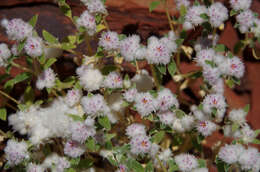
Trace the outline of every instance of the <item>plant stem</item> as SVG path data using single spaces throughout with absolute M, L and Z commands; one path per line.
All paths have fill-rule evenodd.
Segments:
M 167 170 L 164 166 L 160 159 L 159 158 L 157 154 L 156 157 L 156 158 L 160 165 L 163 171 L 163 172 L 167 172 Z
M 109 32 L 110 29 L 109 26 L 106 20 L 106 17 L 108 16 L 104 16 L 103 19 L 104 24 Z
M 151 72 L 152 70 L 152 75 L 154 79 L 155 85 L 157 89 L 158 91 L 160 87 L 159 81 L 158 81 L 155 69 L 155 66 L 152 64 L 150 64 Z
M 139 67 L 137 59 L 136 61 L 135 59 L 136 69 L 137 74 L 140 74 L 140 70 Z
M 91 55 L 89 56 L 93 55 L 92 47 L 91 46 L 90 42 L 91 40 L 89 35 L 87 33 L 85 36 L 85 39 L 87 46 L 88 55 Z
M 9 95 L 1 90 L 0 89 L 0 94 L 1 94 L 7 98 L 11 100 L 17 104 L 19 104 L 19 102 L 14 98 Z
M 12 61 L 11 64 L 11 65 L 24 71 L 29 72 L 35 75 L 34 71 L 30 69 L 20 65 L 21 64 L 18 64 Z
M 169 12 L 168 3 L 167 5 L 167 0 L 164 0 L 165 9 L 166 11 L 166 15 L 168 19 L 169 25 L 171 30 L 174 31 L 174 28 L 172 24 L 171 19 Z

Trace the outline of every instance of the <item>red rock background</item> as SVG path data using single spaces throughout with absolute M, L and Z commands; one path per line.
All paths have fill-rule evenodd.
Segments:
M 116 31 L 119 33 L 139 33 L 144 41 L 152 34 L 161 35 L 169 30 L 168 22 L 162 7 L 160 7 L 151 14 L 148 9 L 149 3 L 153 0 L 107 0 L 106 4 L 110 15 L 106 18 L 111 29 Z M 69 34 L 74 32 L 75 29 L 68 19 L 62 14 L 53 0 L 0 0 L 0 19 L 5 18 L 9 19 L 18 17 L 28 21 L 34 14 L 39 14 L 38 22 L 36 29 L 40 35 L 43 28 L 59 38 L 60 40 Z M 225 95 L 230 108 L 239 108 L 243 107 L 247 104 L 251 105 L 250 111 L 248 115 L 249 122 L 254 129 L 260 129 L 260 61 L 253 58 L 250 49 L 246 49 L 241 55 L 246 66 L 246 72 L 245 76 L 242 80 L 241 85 L 232 90 L 226 87 Z M 236 42 L 240 39 L 240 36 L 233 27 L 231 22 L 227 22 L 225 25 L 225 29 L 220 35 L 220 42 L 228 46 L 232 50 Z M 190 102 L 197 102 L 201 98 L 198 93 L 200 81 L 191 83 L 191 91 L 196 96 L 191 96 L 190 93 L 182 92 L 180 97 Z M 68 2 L 71 6 L 73 11 L 73 15 L 79 15 L 85 8 L 80 4 L 79 0 L 68 0 Z M 59 64 L 64 75 L 69 75 L 71 70 L 75 67 L 71 63 L 64 61 L 63 63 Z M 194 63 L 185 61 L 181 65 L 181 71 L 184 73 L 194 70 L 195 66 Z M 259 14 L 260 14 L 260 0 L 254 0 L 251 9 Z M 220 134 L 216 133 L 208 139 L 209 147 L 213 141 L 219 140 L 223 140 L 223 138 Z M 3 29 L 0 27 L 0 42 L 4 42 L 9 43 Z M 169 0 L 169 8 L 172 15 L 176 15 L 178 13 L 174 9 L 173 0 Z M 176 84 L 170 80 L 165 84 L 175 92 L 176 90 Z M 20 71 L 16 69 L 12 69 L 12 75 L 16 75 Z M 15 94 L 22 90 L 16 87 L 12 95 L 15 96 Z M 228 0 L 221 0 L 227 7 L 228 5 Z M 257 51 L 259 57 L 260 51 L 259 45 Z M 145 67 L 145 64 L 140 64 L 144 67 Z M 0 100 L 0 104 L 4 100 Z M 4 70 L 0 70 L 0 73 Z

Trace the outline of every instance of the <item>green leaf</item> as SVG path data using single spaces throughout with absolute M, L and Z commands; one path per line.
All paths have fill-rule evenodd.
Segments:
M 111 134 L 107 134 L 109 133 L 105 134 L 105 140 L 106 142 L 109 141 L 117 135 L 113 133 Z
M 116 70 L 118 68 L 114 65 L 105 65 L 101 70 L 101 71 L 103 75 L 107 75 L 111 72 Z
M 145 172 L 145 171 L 141 164 L 137 161 L 131 158 L 130 157 L 126 164 L 129 169 L 134 170 L 134 172 Z
M 175 109 L 177 110 L 175 112 L 177 117 L 180 118 L 184 117 L 186 114 L 185 112 L 179 109 Z
M 217 66 L 214 61 L 206 60 L 205 59 L 205 63 L 211 66 L 212 68 L 217 67 Z
M 44 39 L 49 43 L 54 44 L 58 44 L 59 42 L 56 37 L 55 37 L 51 34 L 45 30 L 43 30 L 42 33 Z
M 185 16 L 187 12 L 187 8 L 183 5 L 181 5 L 180 10 L 180 12 L 181 16 Z
M 154 169 L 152 161 L 149 161 L 146 166 L 145 168 L 145 172 L 153 172 L 154 170 Z
M 205 20 L 208 20 L 209 18 L 207 14 L 205 13 L 201 14 L 200 13 L 200 17 Z
M 68 38 L 69 43 L 71 44 L 75 44 L 77 40 L 77 36 L 73 35 L 69 35 Z
M 64 50 L 69 50 L 77 48 L 76 47 L 76 45 L 69 43 L 66 42 L 61 44 L 61 48 Z
M 108 130 L 111 130 L 111 125 L 109 120 L 107 116 L 103 116 L 105 117 L 101 117 L 98 119 L 98 123 L 102 126 Z
M 55 58 L 49 58 L 44 65 L 44 69 L 48 69 L 51 65 L 52 67 L 52 63 L 53 64 L 58 60 Z
M 0 75 L 0 83 L 9 77 L 9 75 L 7 74 L 2 74 L 4 75 Z
M 7 112 L 5 108 L 0 108 L 0 119 L 4 121 L 6 121 Z
M 202 71 L 198 71 L 193 74 L 191 75 L 190 76 L 191 79 L 196 79 L 202 76 Z
M 217 108 L 213 107 L 215 108 L 212 108 L 212 113 L 215 118 L 217 113 Z
M 95 140 L 93 138 L 89 138 L 86 143 L 87 144 L 85 144 L 87 148 L 91 151 L 95 152 L 99 150 L 100 146 L 96 144 Z
M 259 129 L 255 130 L 256 137 L 257 136 L 260 134 L 260 129 Z
M 118 164 L 114 157 L 110 155 L 110 156 L 107 157 L 108 161 L 114 166 L 118 166 Z
M 176 64 L 174 60 L 172 60 L 168 65 L 168 71 L 172 77 L 174 76 L 177 70 Z
M 179 170 L 178 166 L 173 159 L 170 159 L 168 162 L 169 166 L 169 170 L 167 171 L 171 172 L 174 172 Z
M 251 142 L 254 144 L 260 144 L 260 140 L 259 139 L 255 139 Z
M 16 75 L 16 77 L 6 82 L 4 86 L 4 89 L 12 89 L 14 85 L 27 79 L 31 77 L 31 74 L 29 73 L 24 72 L 26 73 L 22 73 L 18 75 Z
M 161 74 L 166 75 L 166 66 L 164 65 L 158 65 L 156 66 L 161 73 Z
M 67 88 L 72 88 L 74 84 L 76 81 L 75 76 L 72 76 L 70 77 L 63 81 L 63 82 L 58 79 L 56 79 L 56 85 L 58 90 L 69 89 Z M 79 87 L 78 89 L 80 89 Z
M 65 172 L 76 172 L 76 170 L 72 168 L 68 168 L 70 169 L 66 169 Z
M 83 123 L 84 119 L 78 115 L 72 114 L 68 114 L 66 115 L 70 117 L 75 121 L 82 121 Z
M 59 7 L 65 16 L 69 17 L 72 21 L 73 20 L 72 17 L 72 12 L 70 7 L 66 2 L 66 0 L 59 0 L 59 1 L 58 3 Z
M 180 39 L 176 39 L 176 41 L 175 41 L 179 48 L 181 46 L 184 41 L 184 39 L 178 38 Z
M 35 27 L 36 24 L 38 19 L 38 14 L 35 15 L 30 19 L 28 23 L 33 27 Z
M 234 15 L 238 14 L 238 11 L 237 11 L 233 9 L 230 11 L 230 16 L 234 16 Z
M 228 170 L 230 166 L 222 161 L 218 158 L 216 158 L 216 162 L 215 160 L 217 167 L 218 171 L 221 172 L 228 172 Z
M 78 158 L 72 158 L 70 161 L 71 166 L 75 166 L 74 167 L 78 165 L 80 161 L 80 157 L 76 157 Z
M 24 94 L 24 101 L 27 105 L 31 105 L 33 102 L 35 97 L 34 94 L 34 90 L 33 89 L 30 85 L 28 86 L 27 87 Z
M 244 112 L 248 113 L 250 109 L 250 104 L 248 104 L 243 108 Z
M 238 130 L 240 126 L 239 125 L 238 123 L 233 123 L 232 126 L 232 132 L 234 132 Z
M 149 10 L 151 13 L 156 7 L 157 9 L 157 7 L 160 3 L 160 1 L 154 1 L 150 3 Z
M 241 41 L 240 41 L 236 43 L 234 47 L 234 53 L 237 54 L 244 46 L 243 42 Z
M 226 81 L 226 85 L 227 84 L 229 88 L 233 88 L 235 84 L 233 80 L 231 79 L 227 79 Z
M 152 142 L 159 144 L 162 140 L 164 138 L 165 132 L 166 131 L 160 131 L 158 132 L 152 136 L 151 141 L 152 139 Z
M 77 164 L 77 169 L 86 169 L 90 168 L 93 164 L 93 161 L 90 159 L 81 159 L 78 165 Z
M 199 168 L 203 168 L 207 167 L 207 163 L 206 160 L 202 159 L 198 159 Z
M 18 53 L 20 53 L 23 49 L 25 45 L 26 41 L 27 40 L 24 40 L 18 44 L 17 49 Z
M 227 47 L 223 44 L 217 44 L 215 48 L 215 51 L 218 52 L 225 52 L 226 48 Z

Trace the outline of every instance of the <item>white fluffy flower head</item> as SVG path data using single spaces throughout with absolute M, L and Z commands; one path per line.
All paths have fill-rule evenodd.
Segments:
M 97 69 L 92 68 L 87 66 L 80 66 L 76 71 L 76 72 L 79 77 L 80 83 L 83 87 L 85 90 L 89 91 L 93 91 L 98 90 L 101 86 L 103 82 L 104 77 L 103 76 L 99 70 Z
M 71 141 L 67 141 L 64 147 L 64 154 L 74 158 L 81 156 L 85 151 L 85 147 L 79 143 L 75 141 L 69 140 Z
M 6 154 L 6 158 L 8 162 L 9 165 L 12 166 L 17 165 L 23 161 L 24 159 L 29 158 L 29 155 L 27 151 L 28 146 L 27 146 L 26 142 L 22 141 L 23 142 L 18 142 L 14 140 L 8 140 L 7 145 L 4 150 L 5 154 Z
M 140 37 L 137 35 L 132 35 L 120 41 L 120 51 L 121 55 L 125 58 L 123 59 L 127 61 L 132 61 L 136 59 L 139 59 L 139 55 L 140 56 L 144 56 L 142 54 L 140 55 L 141 51 L 143 50 L 141 49 L 140 44 Z M 138 50 L 140 49 L 142 50 Z
M 215 56 L 216 55 L 214 50 L 210 48 L 211 49 L 206 49 L 199 51 L 196 55 L 195 61 L 196 61 L 198 65 L 203 67 L 209 65 L 205 62 L 208 61 L 213 61 L 213 60 Z
M 253 0 L 230 0 L 231 7 L 235 10 L 246 10 L 250 8 L 252 1 Z
M 36 87 L 40 90 L 41 90 L 46 87 L 47 88 L 52 88 L 55 84 L 55 78 L 56 80 L 55 76 L 56 78 L 54 71 L 50 68 L 49 68 L 45 70 L 41 73 L 36 82 Z
M 96 133 L 96 131 L 94 127 L 91 127 L 87 126 L 82 122 L 76 121 L 78 122 L 72 122 L 70 126 L 70 130 L 72 135 L 71 139 L 80 143 L 84 143 L 85 140 L 89 137 L 93 137 Z
M 29 24 L 25 22 L 21 19 L 16 18 L 9 21 L 5 19 L 2 22 L 2 26 L 5 27 L 7 35 L 8 35 L 9 39 L 13 40 L 17 40 L 20 41 L 32 35 L 33 27 Z
M 129 137 L 134 137 L 138 135 L 146 135 L 146 133 L 145 126 L 142 124 L 134 123 L 130 125 L 126 128 L 126 135 Z
M 243 152 L 244 151 L 244 147 L 242 145 L 238 144 L 234 145 L 226 145 L 223 147 L 221 147 L 220 152 L 219 150 L 218 156 L 221 160 L 229 164 L 231 164 L 236 163 L 239 159 L 239 158 Z
M 87 9 L 91 12 L 89 13 L 99 13 L 106 14 L 107 12 L 106 8 L 105 7 L 105 6 L 101 0 L 80 0 L 89 8 Z
M 252 147 L 250 147 L 245 151 L 243 151 L 243 152 L 239 158 L 239 163 L 241 166 L 243 170 L 249 170 L 254 168 L 254 165 L 258 163 L 260 158 L 260 155 L 257 149 Z
M 210 19 L 209 20 L 209 21 L 213 27 L 219 27 L 224 21 L 228 19 L 228 11 L 227 9 L 222 3 L 218 2 L 213 4 L 208 8 L 208 15 Z
M 174 96 L 170 89 L 166 88 L 165 88 L 159 92 L 158 95 L 157 99 L 160 112 L 161 111 L 165 111 L 169 110 L 172 106 L 176 106 L 174 107 L 179 108 L 179 104 L 178 99 L 177 101 L 175 94 Z
M 255 17 L 254 16 L 253 12 L 251 10 L 247 10 L 240 13 L 240 14 L 236 16 L 236 19 L 239 24 L 239 29 L 241 33 L 245 33 L 249 31 L 249 30 L 253 25 Z
M 239 78 L 243 77 L 243 76 L 245 72 L 245 67 L 243 63 L 240 58 L 239 58 L 235 56 L 232 58 L 228 58 L 226 62 L 224 71 L 223 72 L 225 75 L 234 76 L 237 78 Z
M 202 134 L 204 136 L 208 136 L 212 134 L 217 128 L 216 124 L 210 121 L 200 121 L 199 123 L 198 121 L 197 128 L 198 132 Z
M 8 65 L 7 64 L 6 62 L 7 60 L 11 55 L 11 53 L 7 45 L 8 44 L 2 43 L 0 45 L 0 67 Z
M 185 154 L 183 153 L 178 155 L 174 158 L 179 168 L 182 172 L 188 172 L 198 167 L 198 163 L 196 157 L 192 155 L 188 154 Z
M 216 108 L 217 111 L 216 116 L 218 118 L 222 118 L 224 114 L 226 106 L 226 104 L 224 96 L 220 94 L 210 94 L 206 96 L 203 101 L 203 111 L 209 114 L 211 114 L 213 112 L 213 108 Z
M 26 172 L 44 172 L 45 169 L 40 165 L 37 165 L 33 163 L 29 163 L 26 169 Z
M 136 136 L 132 138 L 130 142 L 131 148 L 131 153 L 135 154 L 136 155 L 141 154 L 145 154 L 150 152 L 151 146 L 152 145 L 150 141 L 150 138 L 148 136 L 144 135 L 136 135 Z
M 187 30 L 192 28 L 192 26 L 198 26 L 198 25 L 203 23 L 204 21 L 204 19 L 199 15 L 203 14 L 207 14 L 207 8 L 205 6 L 201 5 L 197 6 L 193 6 L 189 8 L 185 17 L 185 21 L 186 25 L 185 23 L 184 28 L 185 29 Z M 188 23 L 190 24 L 187 24 Z
M 97 95 L 90 96 L 86 96 L 81 99 L 81 105 L 82 105 L 84 110 L 86 114 L 93 115 L 100 114 L 101 112 L 101 114 L 105 112 L 108 107 L 107 108 L 107 103 L 105 101 L 103 96 L 99 94 L 95 94 Z
M 77 22 L 76 20 L 78 26 L 81 27 L 81 26 L 85 28 L 86 28 L 86 29 L 88 33 L 88 34 L 92 36 L 96 31 L 96 26 L 95 17 L 93 16 L 86 10 L 87 11 L 84 11 L 81 15 L 77 20 Z
M 122 88 L 123 86 L 123 80 L 119 73 L 115 72 L 112 72 L 108 74 L 105 78 L 104 83 L 103 81 L 103 86 L 106 88 L 114 88 L 112 89 L 118 88 Z
M 152 112 L 156 111 L 158 103 L 157 104 L 157 100 L 149 93 L 147 92 L 145 93 L 138 93 L 135 98 L 135 106 L 139 114 L 143 117 L 148 115 Z
M 77 89 L 72 89 L 68 91 L 66 96 L 65 99 L 65 103 L 70 106 L 74 106 L 75 104 L 79 103 L 81 96 L 81 91 Z
M 234 109 L 231 111 L 230 112 L 228 116 L 228 119 L 233 122 L 240 124 L 245 123 L 246 121 L 245 116 L 246 118 L 247 113 L 242 109 Z
M 39 37 L 31 37 L 27 38 L 24 48 L 26 53 L 30 56 L 33 57 L 37 57 L 42 55 L 43 51 L 43 43 L 41 38 Z
M 119 41 L 118 34 L 115 32 L 109 31 L 107 32 L 103 32 L 99 41 L 99 46 L 102 46 L 105 50 L 109 51 L 110 50 L 114 50 L 119 48 Z
M 170 125 L 169 126 L 173 124 L 173 123 L 176 118 L 176 117 L 175 113 L 174 113 L 170 111 L 166 111 L 168 112 L 163 112 L 156 114 L 159 116 L 160 122 L 161 122 L 166 125 Z
M 131 88 L 127 90 L 126 90 L 124 94 L 123 95 L 124 99 L 129 102 L 133 102 L 135 99 L 135 97 L 137 94 L 138 93 L 136 88 Z
M 170 56 L 171 54 L 168 47 L 167 46 L 164 42 L 155 37 L 151 37 L 148 39 L 147 54 L 146 60 L 147 60 L 149 64 L 163 64 L 165 65 L 169 63 L 170 61 Z

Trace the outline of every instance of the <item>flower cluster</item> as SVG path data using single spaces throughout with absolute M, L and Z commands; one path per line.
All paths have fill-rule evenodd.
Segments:
M 226 85 L 232 88 L 239 83 L 246 70 L 242 58 L 238 57 L 244 48 L 252 48 L 252 55 L 257 59 L 255 50 L 256 42 L 260 35 L 260 21 L 250 9 L 252 0 L 229 0 L 231 9 L 221 2 L 176 0 L 176 9 L 180 10 L 180 15 L 174 16 L 169 12 L 167 1 L 152 2 L 150 12 L 160 3 L 164 3 L 170 31 L 160 31 L 159 37 L 152 34 L 145 38 L 136 34 L 123 35 L 108 28 L 106 18 L 108 14 L 104 0 L 81 0 L 85 10 L 78 16 L 73 16 L 70 8 L 66 1 L 58 1 L 59 6 L 75 26 L 76 31 L 61 40 L 44 30 L 42 34 L 38 34 L 34 28 L 37 22 L 37 15 L 28 22 L 19 19 L 2 19 L 1 24 L 12 44 L 0 43 L 0 66 L 6 69 L 1 71 L 0 81 L 4 83 L 0 91 L 4 99 L 0 112 L 0 120 L 5 120 L 7 113 L 8 123 L 17 134 L 1 131 L 4 142 L 5 169 L 12 168 L 25 169 L 30 172 L 54 171 L 58 172 L 75 171 L 95 171 L 96 165 L 104 163 L 105 171 L 157 171 L 208 172 L 209 165 L 223 169 L 228 166 L 232 172 L 236 167 L 243 171 L 259 172 L 260 168 L 260 155 L 258 150 L 250 145 L 259 143 L 258 134 L 246 119 L 249 109 L 249 104 L 243 108 L 232 109 L 228 104 L 229 100 L 225 95 Z M 233 26 L 241 33 L 246 34 L 245 39 L 240 41 L 241 47 L 240 52 L 232 51 L 229 47 L 219 43 L 220 33 L 225 28 L 225 24 L 232 16 L 237 23 Z M 58 69 L 59 65 L 53 65 L 60 56 L 59 63 L 62 63 L 63 51 L 74 57 L 69 63 L 75 63 L 69 77 Z M 204 156 L 204 147 L 208 139 L 214 138 L 217 133 L 233 139 L 231 144 L 218 142 L 207 148 L 210 153 Z M 25 87 L 22 94 L 12 96 L 7 93 L 15 92 L 14 86 L 19 83 L 24 83 Z M 12 67 L 19 68 L 22 72 L 15 76 L 9 72 Z M 194 71 L 184 73 L 185 65 L 194 65 Z M 26 59 L 26 65 L 15 62 L 17 58 Z M 78 51 L 79 46 L 87 45 L 87 51 Z M 190 29 L 196 29 L 196 34 L 190 35 Z M 194 82 L 197 88 L 193 89 Z

